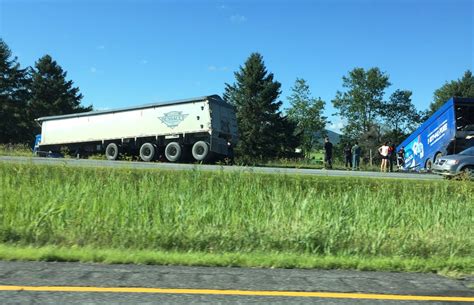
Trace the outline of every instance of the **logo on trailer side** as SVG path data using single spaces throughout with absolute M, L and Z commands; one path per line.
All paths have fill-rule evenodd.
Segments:
M 165 125 L 171 128 L 175 128 L 176 127 L 189 115 L 187 114 L 183 114 L 183 112 L 181 111 L 170 111 L 172 112 L 165 113 L 162 117 L 158 117 Z
M 448 129 L 448 125 L 447 120 L 445 120 L 431 132 L 428 135 L 428 143 L 431 147 L 433 145 L 440 140 L 443 136 L 447 134 Z

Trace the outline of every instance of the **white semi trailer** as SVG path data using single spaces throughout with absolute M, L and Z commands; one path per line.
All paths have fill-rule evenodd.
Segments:
M 137 155 L 144 161 L 151 161 L 161 156 L 171 162 L 181 161 L 186 156 L 191 156 L 198 161 L 204 161 L 216 157 L 225 157 L 232 154 L 232 145 L 236 144 L 238 138 L 236 117 L 234 107 L 224 101 L 217 94 L 195 98 L 143 105 L 134 107 L 56 116 L 43 117 L 36 120 L 41 126 L 41 137 L 37 147 L 38 154 L 58 153 L 67 150 L 75 154 L 86 155 L 96 153 L 105 153 L 108 160 L 116 160 L 122 155 Z

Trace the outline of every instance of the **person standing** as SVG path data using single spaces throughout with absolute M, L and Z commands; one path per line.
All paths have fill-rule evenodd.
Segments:
M 353 159 L 352 165 L 353 163 L 353 170 L 358 170 L 359 168 L 360 161 L 361 149 L 357 142 L 357 140 L 351 150 L 351 151 Z
M 405 164 L 405 151 L 403 145 L 398 152 L 397 155 L 397 166 L 399 170 L 403 169 Z
M 382 146 L 378 148 L 378 151 L 382 158 L 381 167 L 381 172 L 386 172 L 387 170 L 388 165 L 388 161 L 389 149 L 388 142 L 385 142 Z
M 325 150 L 325 156 L 326 168 L 331 169 L 332 169 L 332 156 L 333 144 L 330 142 L 328 137 L 326 137 L 325 140 L 324 148 Z
M 352 156 L 351 147 L 350 143 L 347 143 L 344 148 L 345 165 L 346 169 L 351 169 L 352 167 Z
M 393 164 L 395 163 L 396 149 L 396 148 L 392 141 L 389 146 L 388 156 L 389 158 L 389 171 L 392 172 L 393 172 Z

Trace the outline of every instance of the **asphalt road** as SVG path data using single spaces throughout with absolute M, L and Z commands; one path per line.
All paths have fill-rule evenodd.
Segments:
M 151 266 L 137 265 L 113 265 L 41 262 L 0 262 L 0 303 L 5 304 L 350 304 L 466 304 L 474 301 L 474 289 L 467 287 L 474 283 L 473 279 L 455 280 L 432 274 L 406 273 L 333 271 L 284 269 L 232 268 Z M 452 301 L 418 300 L 420 296 L 434 298 L 452 297 Z M 32 287 L 59 291 L 28 291 Z M 305 292 L 319 292 L 314 296 L 300 296 Z M 116 287 L 115 292 L 99 290 L 107 287 Z M 142 292 L 146 288 L 161 288 L 161 290 Z M 277 296 L 278 293 L 287 294 L 291 292 L 297 296 Z M 269 292 L 269 296 L 258 295 L 263 291 Z M 248 295 L 232 295 L 236 291 Z M 83 292 L 88 289 L 95 289 L 95 292 Z M 326 292 L 334 292 L 339 294 L 330 294 Z M 64 292 L 68 289 L 77 290 Z M 225 294 L 230 291 L 230 295 Z
M 78 159 L 56 158 L 38 158 L 22 157 L 0 156 L 0 162 L 30 163 L 34 164 L 53 165 L 81 166 L 86 167 L 121 167 L 126 168 L 149 169 L 180 170 L 187 170 L 196 169 L 206 171 L 224 171 L 228 172 L 237 171 L 273 174 L 295 174 L 321 176 L 346 176 L 359 177 L 382 178 L 408 179 L 425 180 L 441 180 L 441 176 L 430 174 L 406 173 L 401 172 L 387 173 L 359 171 L 333 170 L 306 169 L 288 168 L 262 167 L 227 166 L 217 165 L 208 165 L 186 164 L 148 162 L 117 161 Z

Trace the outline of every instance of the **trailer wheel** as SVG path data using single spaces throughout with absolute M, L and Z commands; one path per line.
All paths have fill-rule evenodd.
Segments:
M 467 179 L 474 179 L 474 166 L 465 166 L 461 171 L 461 177 Z
M 117 144 L 115 143 L 109 143 L 106 148 L 105 153 L 107 159 L 110 160 L 117 160 L 119 155 L 119 148 Z
M 154 158 L 156 150 L 154 145 L 150 143 L 144 143 L 140 148 L 139 154 L 141 159 L 142 160 L 146 162 L 152 161 Z
M 198 161 L 205 161 L 209 155 L 209 146 L 206 142 L 202 141 L 199 141 L 195 143 L 192 148 L 192 154 L 195 160 Z
M 432 169 L 432 164 L 433 164 L 431 159 L 427 159 L 425 164 L 425 168 L 427 171 L 431 171 Z
M 171 162 L 175 162 L 179 160 L 181 158 L 182 152 L 182 147 L 176 142 L 171 142 L 166 146 L 165 151 L 165 156 L 167 160 Z

